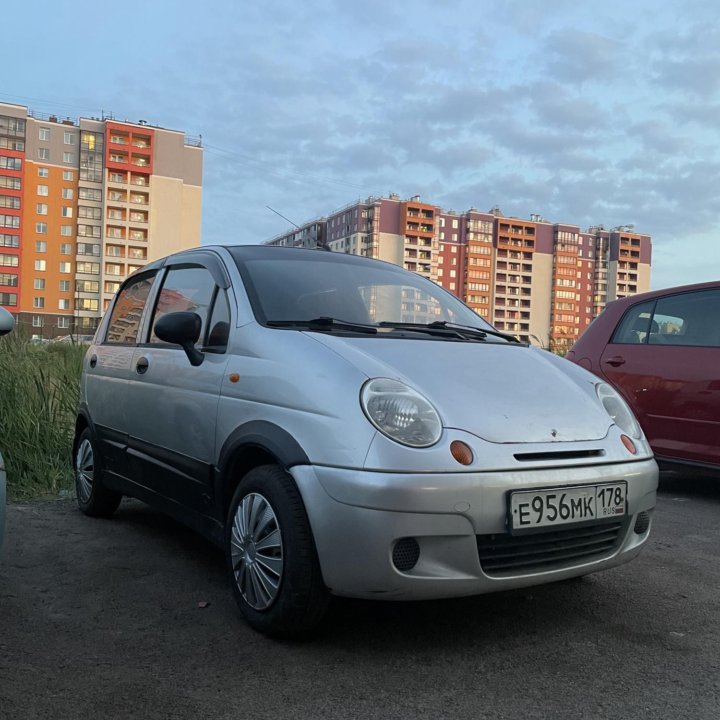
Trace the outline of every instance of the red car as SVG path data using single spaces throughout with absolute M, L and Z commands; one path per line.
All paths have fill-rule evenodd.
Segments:
M 662 467 L 669 469 L 705 469 L 720 475 L 720 281 L 649 292 L 611 302 L 576 342 L 566 357 L 611 383 L 626 399 L 635 413 Z

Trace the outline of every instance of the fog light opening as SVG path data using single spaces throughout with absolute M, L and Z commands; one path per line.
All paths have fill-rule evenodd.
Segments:
M 624 434 L 621 436 L 621 440 L 626 449 L 633 455 L 637 454 L 637 449 L 631 438 Z
M 470 465 L 473 461 L 473 454 L 471 449 L 468 445 L 461 441 L 456 440 L 451 443 L 450 448 L 453 458 L 459 463 L 463 465 Z
M 401 572 L 406 572 L 412 569 L 416 564 L 419 558 L 420 552 L 419 544 L 415 538 L 409 537 L 399 539 L 395 544 L 392 553 L 392 561 L 395 568 Z
M 634 532 L 639 535 L 644 534 L 648 530 L 650 523 L 650 513 L 646 511 L 641 511 L 637 516 L 634 528 Z

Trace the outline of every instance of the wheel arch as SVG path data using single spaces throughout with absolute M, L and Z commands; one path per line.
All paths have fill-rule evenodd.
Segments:
M 87 408 L 84 404 L 79 407 L 75 422 L 74 433 L 71 451 L 71 459 L 72 467 L 75 468 L 75 458 L 78 440 L 83 431 L 87 428 L 94 428 Z
M 251 470 L 261 465 L 274 464 L 287 470 L 291 467 L 310 463 L 307 455 L 295 438 L 283 428 L 266 421 L 252 421 L 239 427 L 228 436 L 221 449 L 216 470 L 215 485 L 215 495 L 219 519 L 224 523 L 234 493 L 241 479 Z

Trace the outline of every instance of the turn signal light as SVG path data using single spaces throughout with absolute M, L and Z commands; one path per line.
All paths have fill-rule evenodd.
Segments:
M 470 465 L 473 461 L 473 453 L 469 446 L 463 442 L 455 440 L 450 444 L 451 453 L 454 459 L 459 463 L 463 465 Z
M 621 435 L 621 440 L 623 444 L 626 448 L 632 455 L 637 454 L 637 450 L 635 445 L 630 437 L 625 434 Z

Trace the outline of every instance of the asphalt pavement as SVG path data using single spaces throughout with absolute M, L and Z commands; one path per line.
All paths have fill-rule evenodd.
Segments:
M 111 521 L 83 517 L 70 500 L 9 505 L 4 549 L 0 553 L 0 719 L 171 718 L 298 719 L 305 718 L 460 718 L 718 720 L 720 705 L 720 482 L 685 479 L 663 480 L 651 540 L 639 558 L 625 566 L 577 580 L 520 591 L 450 601 L 415 603 L 336 601 L 319 638 L 302 644 L 279 643 L 262 637 L 243 624 L 226 584 L 221 553 L 191 532 L 137 502 L 126 500 Z

